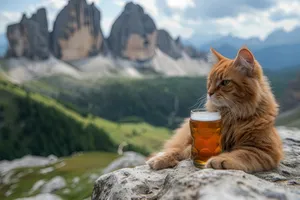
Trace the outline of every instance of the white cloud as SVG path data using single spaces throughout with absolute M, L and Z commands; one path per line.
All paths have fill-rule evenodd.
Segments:
M 168 6 L 172 9 L 184 10 L 189 7 L 195 7 L 195 4 L 193 0 L 168 0 L 166 1 Z
M 236 16 L 238 17 L 208 18 L 185 18 L 183 13 L 195 8 L 197 0 L 165 0 L 166 6 L 173 11 L 167 14 L 165 10 L 159 7 L 159 0 L 132 0 L 132 1 L 141 5 L 144 9 L 154 20 L 158 28 L 164 28 L 174 37 L 181 36 L 184 38 L 188 38 L 194 34 L 203 35 L 231 34 L 239 37 L 246 38 L 256 36 L 263 39 L 271 32 L 275 29 L 282 28 L 288 31 L 292 29 L 300 24 L 300 1 L 298 0 L 282 0 L 275 2 L 272 6 L 265 9 L 252 10 L 248 12 L 243 12 Z M 129 0 L 113 0 L 106 4 L 110 0 L 87 0 L 88 4 L 94 2 L 102 11 L 102 17 L 101 26 L 105 35 L 109 35 L 109 32 L 114 21 L 119 14 L 119 12 Z M 43 6 L 47 8 L 50 29 L 52 29 L 52 25 L 59 11 L 67 4 L 68 0 L 41 0 L 39 4 L 29 5 L 23 9 L 25 10 L 29 17 L 38 8 Z M 5 32 L 7 24 L 16 23 L 20 20 L 21 14 L 20 12 L 2 12 L 0 14 L 0 33 Z M 277 16 L 278 20 L 273 20 L 272 17 L 277 12 L 283 13 L 282 14 L 281 18 Z M 110 10 L 114 4 L 115 6 L 112 11 Z M 105 8 L 107 4 L 109 9 Z M 285 17 L 285 15 L 289 15 L 290 17 Z M 299 16 L 298 18 L 292 16 Z
M 41 5 L 45 6 L 49 6 L 55 8 L 55 9 L 59 9 L 63 7 L 65 4 L 66 6 L 67 1 L 63 0 L 45 0 L 43 1 L 42 1 Z
M 178 14 L 174 14 L 171 16 L 161 16 L 155 20 L 159 29 L 164 29 L 168 31 L 174 39 L 175 38 L 179 36 L 180 36 L 183 38 L 188 38 L 192 36 L 195 30 L 187 25 L 188 24 L 185 20 L 181 18 L 181 16 L 177 13 Z
M 10 24 L 16 23 L 16 20 L 20 20 L 21 18 L 21 13 L 17 12 L 13 12 L 3 11 L 1 12 L 0 13 L 0 33 L 6 32 L 6 27 Z
M 192 36 L 194 32 L 194 29 L 189 27 L 183 26 L 180 22 L 175 19 L 165 17 L 165 18 L 160 19 L 159 23 L 158 24 L 158 28 L 164 29 L 168 31 L 171 35 L 174 38 L 180 36 L 183 38 L 188 38 Z
M 3 19 L 8 20 L 16 20 L 16 18 L 21 17 L 21 14 L 18 12 L 12 12 L 4 11 L 0 13 L 0 15 Z
M 217 19 L 186 19 L 182 14 L 182 10 L 190 7 L 194 7 L 195 5 L 193 0 L 180 1 L 176 0 L 167 0 L 167 5 L 175 11 L 170 17 L 164 13 L 159 11 L 155 0 L 135 0 L 134 2 L 141 4 L 144 8 L 154 19 L 158 28 L 164 28 L 174 37 L 181 36 L 184 38 L 189 38 L 195 33 L 199 32 L 203 35 L 204 33 L 209 34 L 220 34 L 224 35 L 231 34 L 242 38 L 257 37 L 264 39 L 275 29 L 279 28 L 283 28 L 288 31 L 299 25 L 299 21 L 292 19 L 287 19 L 276 22 L 270 19 L 270 13 L 275 9 L 283 9 L 288 12 L 300 13 L 300 2 L 295 1 L 283 2 L 274 5 L 271 9 L 265 10 L 258 10 L 254 12 L 249 12 L 240 14 L 236 17 L 225 17 Z M 292 4 L 293 8 L 290 7 Z
M 188 19 L 184 21 L 186 22 L 185 23 L 188 25 L 197 25 L 201 24 L 201 21 L 198 20 Z
M 282 10 L 287 13 L 295 13 L 299 14 L 300 12 L 300 5 L 299 1 L 295 1 L 289 2 L 290 1 L 286 2 L 279 2 L 278 6 L 277 6 L 271 10 L 275 9 L 274 10 L 278 9 Z
M 102 19 L 101 23 L 101 27 L 104 35 L 107 37 L 109 36 L 111 28 L 113 24 L 115 19 L 114 18 L 110 18 L 106 17 Z
M 120 7 L 124 7 L 126 3 L 125 1 L 121 0 L 116 0 L 112 1 L 115 2 L 113 3 Z
M 300 2 L 287 2 L 283 3 L 281 2 L 268 10 L 260 11 L 252 13 L 247 13 L 241 14 L 234 18 L 232 17 L 226 17 L 212 21 L 210 22 L 216 24 L 217 31 L 222 34 L 232 34 L 239 37 L 245 38 L 254 37 L 258 37 L 264 39 L 275 29 L 282 28 L 287 31 L 294 29 L 295 27 L 299 25 L 299 19 L 295 19 L 291 18 L 283 19 L 279 21 L 273 21 L 270 17 L 271 13 L 279 9 L 284 10 L 288 13 L 295 12 L 300 12 Z
M 181 32 L 187 36 L 191 33 L 185 30 L 193 30 L 198 35 L 220 34 L 225 35 L 229 34 L 243 38 L 258 37 L 264 39 L 275 29 L 282 28 L 287 31 L 289 31 L 300 25 L 300 1 L 296 0 L 289 0 L 274 2 L 271 7 L 263 9 L 252 10 L 248 12 L 242 12 L 236 16 L 228 16 L 220 18 L 200 18 L 201 14 L 198 19 L 187 18 L 182 14 L 182 10 L 189 11 L 189 7 L 195 7 L 194 1 L 186 1 L 166 0 L 168 6 L 173 9 L 172 13 L 178 12 L 168 19 L 171 21 L 166 20 L 163 25 L 170 27 L 169 32 L 172 33 L 174 29 L 177 33 Z M 279 20 L 274 20 L 269 16 L 273 13 L 278 10 L 289 16 L 289 18 L 284 16 Z M 181 25 L 181 30 L 178 24 L 175 26 L 176 22 Z M 158 25 L 163 22 L 159 19 Z M 298 18 L 293 18 L 293 16 L 298 16 Z

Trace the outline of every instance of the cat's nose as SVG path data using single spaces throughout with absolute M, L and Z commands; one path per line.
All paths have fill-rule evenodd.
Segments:
M 210 98 L 214 93 L 214 92 L 209 91 L 208 94 Z

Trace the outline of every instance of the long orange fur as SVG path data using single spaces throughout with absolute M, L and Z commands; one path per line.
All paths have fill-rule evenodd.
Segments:
M 211 49 L 212 55 L 215 59 L 207 80 L 207 90 L 211 97 L 207 99 L 206 106 L 207 110 L 212 111 L 220 111 L 222 119 L 222 128 L 221 143 L 223 153 L 208 160 L 205 168 L 224 169 L 231 169 L 242 170 L 246 172 L 255 172 L 269 170 L 276 168 L 283 156 L 282 145 L 281 140 L 274 126 L 274 124 L 278 111 L 278 106 L 273 95 L 267 79 L 263 74 L 263 71 L 259 63 L 255 60 L 254 56 L 247 47 L 242 47 L 238 52 L 236 58 L 232 60 L 223 56 L 215 50 Z M 166 142 L 164 146 L 163 153 L 158 154 L 150 158 L 147 163 L 151 168 L 157 170 L 176 166 L 179 161 L 190 158 L 190 152 L 192 141 L 189 124 L 189 119 L 186 119 L 182 126 L 178 129 L 171 139 Z M 230 80 L 228 85 L 220 85 L 221 80 Z

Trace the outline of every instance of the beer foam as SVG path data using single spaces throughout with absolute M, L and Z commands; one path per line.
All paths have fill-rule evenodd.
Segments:
M 192 112 L 191 115 L 191 119 L 197 121 L 213 121 L 220 120 L 221 118 L 221 117 L 220 113 L 216 112 L 209 112 L 206 111 L 202 112 Z

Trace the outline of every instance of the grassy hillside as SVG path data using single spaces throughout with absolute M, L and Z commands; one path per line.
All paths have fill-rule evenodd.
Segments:
M 43 167 L 23 168 L 15 169 L 10 176 L 10 180 L 17 179 L 17 183 L 1 184 L 0 182 L 0 199 L 12 200 L 23 197 L 32 196 L 36 195 L 40 193 L 40 188 L 34 192 L 30 192 L 33 186 L 36 182 L 41 180 L 48 181 L 56 176 L 60 176 L 65 179 L 67 186 L 64 188 L 53 192 L 58 195 L 64 199 L 77 200 L 89 199 L 92 191 L 94 180 L 101 174 L 103 169 L 111 162 L 119 156 L 115 153 L 97 152 L 91 152 L 70 157 L 62 158 L 59 163 Z M 50 167 L 54 170 L 45 174 L 40 173 L 40 169 L 49 169 Z M 12 194 L 6 197 L 5 193 L 10 190 Z M 74 178 L 79 179 L 78 183 L 74 183 Z
M 70 108 L 77 110 L 83 114 L 91 113 L 106 119 L 114 121 L 145 121 L 153 125 L 167 127 L 172 129 L 176 128 L 183 118 L 188 116 L 191 109 L 201 105 L 205 102 L 206 88 L 206 77 L 200 77 L 153 78 L 145 79 L 107 79 L 83 81 L 76 80 L 68 77 L 58 77 L 43 78 L 39 80 L 26 83 L 25 87 L 30 90 L 39 92 L 54 98 Z M 288 84 L 288 80 L 296 73 L 279 72 L 275 71 L 265 71 L 270 80 L 276 97 L 280 101 Z
M 26 91 L 19 87 L 1 79 L 0 84 L 0 144 L 0 160 L 5 159 L 11 159 L 28 154 L 41 155 L 45 156 L 50 154 L 54 154 L 58 156 L 65 156 L 77 151 L 84 151 L 99 150 L 116 152 L 118 144 L 124 141 L 129 143 L 128 149 L 137 151 L 146 154 L 155 150 L 161 146 L 162 141 L 169 137 L 170 133 L 168 129 L 154 127 L 148 124 L 142 122 L 136 123 L 115 123 L 90 115 L 83 116 L 71 109 L 67 108 L 55 100 L 36 93 Z

